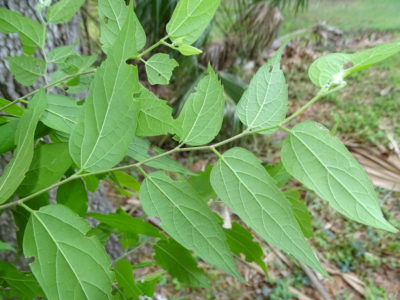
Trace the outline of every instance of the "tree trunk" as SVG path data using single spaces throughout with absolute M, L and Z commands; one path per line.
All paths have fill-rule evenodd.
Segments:
M 44 85 L 44 81 L 40 80 L 32 87 L 26 87 L 19 84 L 13 77 L 8 68 L 5 57 L 12 56 L 23 55 L 22 46 L 18 34 L 13 34 L 5 35 L 0 33 L 0 96 L 9 100 L 13 100 L 18 98 L 39 87 Z M 68 23 L 59 25 L 49 24 L 46 42 L 46 49 L 49 50 L 59 46 L 70 45 L 81 40 L 80 27 L 80 18 L 79 14 Z M 23 15 L 38 21 L 39 19 L 35 7 L 39 0 L 0 0 L 0 7 L 20 12 Z M 10 211 L 0 212 L 0 240 L 7 242 L 15 246 L 16 244 L 16 228 Z M 114 210 L 112 202 L 107 196 L 103 187 L 101 186 L 98 192 L 90 194 L 89 210 L 102 213 L 106 213 Z M 122 252 L 115 241 L 107 244 L 111 257 L 116 257 Z M 0 175 L 11 158 L 11 154 L 0 155 Z M 11 261 L 15 258 L 15 254 L 11 253 L 0 253 L 0 259 Z M 49 72 L 55 71 L 50 66 Z M 52 200 L 54 203 L 54 197 L 50 197 Z M 54 196 L 55 193 L 49 193 Z M 25 266 L 25 263 L 20 264 Z

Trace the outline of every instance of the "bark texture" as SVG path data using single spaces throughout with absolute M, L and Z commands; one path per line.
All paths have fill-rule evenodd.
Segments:
M 43 86 L 44 82 L 39 80 L 33 87 L 25 87 L 16 82 L 9 70 L 5 58 L 7 56 L 15 56 L 23 54 L 20 40 L 18 34 L 5 35 L 0 33 L 0 97 L 13 100 L 26 94 L 36 88 Z M 46 45 L 47 50 L 60 46 L 69 45 L 81 40 L 80 16 L 79 14 L 68 23 L 60 25 L 49 24 Z M 39 0 L 0 0 L 0 7 L 9 9 L 20 12 L 23 15 L 38 21 L 39 19 L 34 7 Z M 107 213 L 115 210 L 111 200 L 107 195 L 103 186 L 100 186 L 99 191 L 89 194 L 89 210 L 102 213 Z M 0 240 L 7 242 L 16 247 L 16 227 L 12 218 L 12 214 L 9 210 L 4 212 L 0 212 Z M 118 256 L 122 253 L 118 243 L 112 238 L 106 245 L 112 259 Z M 11 157 L 10 153 L 0 156 L 0 176 Z M 15 254 L 10 252 L 0 253 L 0 258 L 12 262 L 15 258 Z M 26 261 L 20 261 L 20 267 L 26 267 Z M 54 200 L 54 192 L 49 195 Z M 55 71 L 50 66 L 49 72 Z M 40 57 L 39 50 L 36 55 Z

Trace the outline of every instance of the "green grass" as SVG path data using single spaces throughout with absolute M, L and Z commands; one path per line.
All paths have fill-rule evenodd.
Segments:
M 311 26 L 320 21 L 325 21 L 330 25 L 334 26 L 344 31 L 383 31 L 400 29 L 400 0 L 309 0 L 309 6 L 303 11 L 294 16 L 292 11 L 284 11 L 286 21 L 282 25 L 282 33 L 289 33 L 296 30 Z

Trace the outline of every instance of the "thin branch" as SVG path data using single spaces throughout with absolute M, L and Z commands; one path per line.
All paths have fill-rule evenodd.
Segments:
M 221 154 L 215 149 L 219 147 L 246 136 L 273 129 L 279 128 L 290 132 L 290 130 L 282 126 L 290 121 L 304 111 L 319 99 L 326 95 L 327 95 L 342 88 L 345 84 L 331 89 L 323 88 L 318 92 L 316 96 L 309 101 L 297 111 L 283 121 L 279 124 L 256 130 L 246 130 L 239 134 L 223 141 L 211 145 L 182 148 L 182 144 L 171 150 L 170 150 L 136 163 L 118 167 L 99 171 L 90 173 L 83 173 L 79 172 L 67 178 L 37 192 L 18 200 L 0 206 L 0 210 L 22 204 L 27 201 L 52 189 L 79 178 L 83 178 L 89 176 L 102 174 L 117 171 L 135 168 L 141 169 L 140 167 L 145 164 L 156 159 L 179 152 L 201 151 L 205 150 L 212 151 L 221 157 Z

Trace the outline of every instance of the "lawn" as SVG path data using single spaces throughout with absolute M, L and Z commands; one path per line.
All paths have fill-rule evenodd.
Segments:
M 375 31 L 400 30 L 400 0 L 310 0 L 308 6 L 305 10 L 300 12 L 296 16 L 292 16 L 292 12 L 286 11 L 284 13 L 286 20 L 283 25 L 282 32 L 287 33 L 310 26 L 321 21 L 325 21 L 330 25 L 334 26 L 344 31 L 351 31 L 355 32 L 366 31 Z

